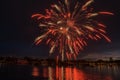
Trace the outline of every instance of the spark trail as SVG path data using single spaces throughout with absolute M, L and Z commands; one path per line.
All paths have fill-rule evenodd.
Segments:
M 43 40 L 47 43 L 46 44 L 50 46 L 50 50 L 49 53 L 51 54 L 56 51 L 55 50 L 59 51 L 60 54 L 64 56 L 64 54 L 67 58 L 68 59 L 76 58 L 76 57 L 81 50 L 83 50 L 84 46 L 87 46 L 87 42 L 89 39 L 94 40 L 98 40 L 104 38 L 106 41 L 111 42 L 111 40 L 107 37 L 105 29 L 107 27 L 104 25 L 93 18 L 99 15 L 113 15 L 113 13 L 109 12 L 102 11 L 98 12 L 93 12 L 93 8 L 90 8 L 91 3 L 95 2 L 93 1 L 95 0 L 89 0 L 85 3 L 82 6 L 81 3 L 79 1 L 75 0 L 74 1 L 74 3 L 71 2 L 71 0 L 58 0 L 58 3 L 56 4 L 51 5 L 50 9 L 46 9 L 46 14 L 34 14 L 30 17 L 35 18 L 40 22 L 39 24 L 39 28 L 40 26 L 41 30 L 44 30 L 44 34 L 43 34 L 39 36 L 35 39 L 35 43 L 36 45 L 40 44 Z

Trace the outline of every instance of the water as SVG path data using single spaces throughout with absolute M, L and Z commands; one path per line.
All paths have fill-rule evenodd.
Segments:
M 55 67 L 47 66 L 40 66 L 24 65 L 0 65 L 0 80 L 120 80 L 120 66 L 114 65 L 116 66 L 108 66 L 104 65 L 93 67 L 88 67 L 90 66 L 84 67 L 73 66 L 63 67 L 53 66 Z

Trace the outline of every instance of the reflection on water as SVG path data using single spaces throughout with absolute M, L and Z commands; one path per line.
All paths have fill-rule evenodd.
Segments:
M 39 76 L 39 71 L 38 67 L 33 67 L 32 76 L 37 77 Z
M 60 67 L 58 66 L 54 67 L 48 66 L 50 67 L 42 67 L 41 71 L 38 70 L 41 69 L 37 67 L 33 67 L 33 70 L 32 75 L 35 77 L 39 77 L 37 76 L 41 77 L 46 80 L 120 80 L 119 73 L 120 75 L 120 67 L 118 66 L 111 66 L 113 67 L 107 66 L 105 66 L 101 65 L 103 66 L 93 67 L 86 67 L 82 68 L 73 66 L 75 67 Z M 39 76 L 40 72 L 42 72 L 41 75 L 40 74 Z
M 114 65 L 115 66 L 110 66 L 104 65 L 92 67 L 88 66 L 83 67 L 73 66 L 69 66 L 65 67 L 61 66 L 43 66 L 45 67 L 41 66 L 37 66 L 23 65 L 2 65 L 0 68 L 0 80 L 120 80 L 120 66 Z

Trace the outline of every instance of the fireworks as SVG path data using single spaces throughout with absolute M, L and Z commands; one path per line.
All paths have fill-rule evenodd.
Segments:
M 51 7 L 50 9 L 46 9 L 46 13 L 45 15 L 41 14 L 34 14 L 33 13 L 32 18 L 36 18 L 40 23 L 39 25 L 42 31 L 43 29 L 45 33 L 39 36 L 35 39 L 35 43 L 36 45 L 40 44 L 43 40 L 47 43 L 46 44 L 50 46 L 50 50 L 49 53 L 51 54 L 56 51 L 55 50 L 59 51 L 59 52 L 63 57 L 65 54 L 68 59 L 75 58 L 82 49 L 83 51 L 84 46 L 87 46 L 87 42 L 89 39 L 94 40 L 98 40 L 102 38 L 103 38 L 109 42 L 111 42 L 111 40 L 106 36 L 106 32 L 105 30 L 106 26 L 103 24 L 95 20 L 94 17 L 95 17 L 102 14 L 103 15 L 113 15 L 113 13 L 109 12 L 103 12 L 105 11 L 97 12 L 93 12 L 93 8 L 90 8 L 91 3 L 95 2 L 93 1 L 95 0 L 88 0 L 85 4 L 81 5 L 81 3 L 76 0 L 74 0 L 74 3 L 70 2 L 73 0 L 58 0 L 58 3 L 56 4 L 51 5 Z

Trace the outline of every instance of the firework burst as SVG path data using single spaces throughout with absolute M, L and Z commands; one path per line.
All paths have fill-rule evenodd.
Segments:
M 46 44 L 50 46 L 50 50 L 49 53 L 51 54 L 56 50 L 58 50 L 61 55 L 63 56 L 65 55 L 68 59 L 75 58 L 82 49 L 83 51 L 83 47 L 86 46 L 87 46 L 87 42 L 89 39 L 94 40 L 98 40 L 102 38 L 103 38 L 109 42 L 111 42 L 111 40 L 106 36 L 106 32 L 105 30 L 106 26 L 103 24 L 95 20 L 96 19 L 92 18 L 102 14 L 103 15 L 113 15 L 113 13 L 109 12 L 102 11 L 100 12 L 93 12 L 93 8 L 90 8 L 91 3 L 95 1 L 93 0 L 89 0 L 85 3 L 82 6 L 80 2 L 77 1 L 77 0 L 72 3 L 71 0 L 58 0 L 58 3 L 56 4 L 51 5 L 51 7 L 50 9 L 46 9 L 46 14 L 34 14 L 33 13 L 32 18 L 36 18 L 40 22 L 39 27 L 40 25 L 41 30 L 44 30 L 44 34 L 43 34 L 39 36 L 35 39 L 35 43 L 36 45 L 40 44 L 43 40 L 47 43 Z

